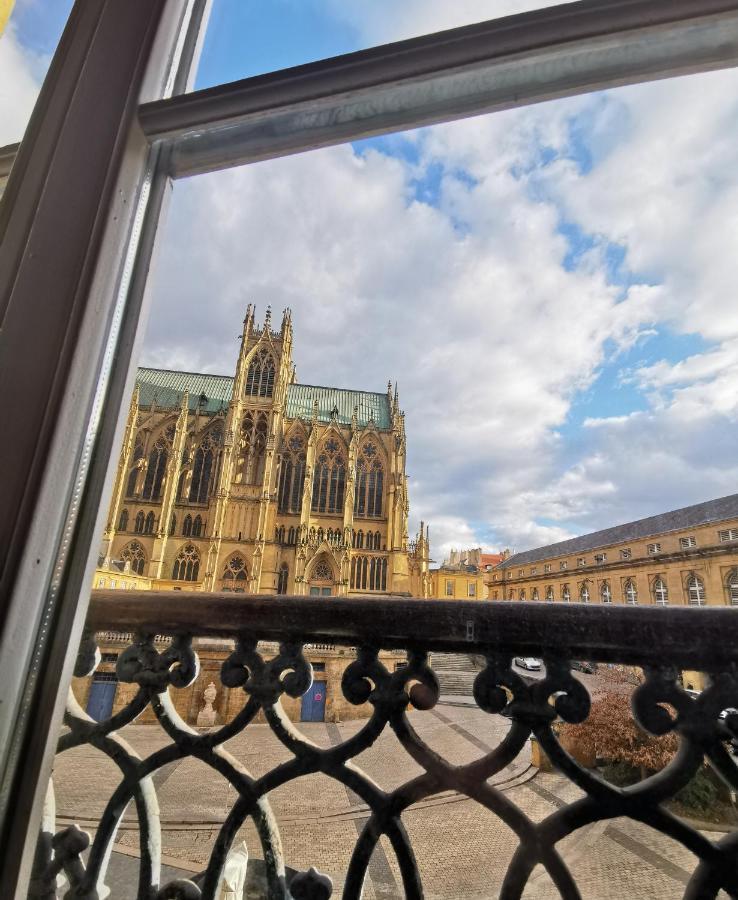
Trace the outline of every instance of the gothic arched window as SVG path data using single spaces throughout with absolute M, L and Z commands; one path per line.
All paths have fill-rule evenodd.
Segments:
M 378 517 L 382 515 L 382 502 L 384 473 L 382 465 L 377 456 L 376 446 L 372 443 L 365 443 L 357 462 L 357 471 L 355 487 L 354 512 L 359 517 Z
M 312 499 L 312 511 L 323 513 L 336 513 L 343 512 L 345 484 L 345 462 L 340 450 L 340 445 L 334 438 L 328 438 L 315 464 Z
M 200 537 L 202 535 L 203 527 L 203 522 L 201 516 L 197 515 L 194 519 L 192 525 L 192 536 L 196 537 Z
M 306 460 L 303 438 L 299 435 L 294 435 L 287 440 L 287 448 L 282 457 L 279 477 L 278 496 L 279 511 L 285 513 L 301 513 Z
M 590 599 L 590 594 L 589 589 L 587 585 L 583 583 L 580 588 L 579 597 L 580 602 L 589 603 Z
M 290 527 L 288 533 L 288 545 L 296 545 L 296 530 L 294 527 Z
M 288 581 L 288 567 L 285 562 L 280 568 L 278 578 L 277 594 L 283 595 L 287 593 Z
M 155 500 L 159 499 L 166 470 L 168 455 L 168 443 L 163 437 L 158 439 L 149 455 L 148 464 L 145 477 L 142 498 L 146 500 Z
M 137 437 L 133 457 L 133 466 L 130 470 L 127 483 L 126 494 L 127 497 L 134 497 L 137 480 L 140 467 L 138 464 L 144 455 L 143 445 L 141 439 Z
M 129 518 L 129 514 L 127 509 L 123 509 L 121 513 L 119 518 L 118 529 L 120 531 L 126 531 L 128 527 Z
M 248 576 L 246 562 L 242 556 L 237 555 L 229 560 L 224 570 L 221 581 L 221 587 L 222 591 L 240 592 L 242 593 L 246 591 L 246 583 Z
M 262 348 L 254 356 L 250 362 L 246 381 L 245 392 L 246 396 L 261 397 L 272 397 L 275 374 L 275 362 L 271 354 L 266 348 Z
M 659 605 L 668 605 L 668 589 L 664 580 L 660 577 L 655 579 L 653 586 L 653 592 L 655 603 Z
M 264 413 L 256 414 L 250 411 L 244 416 L 241 426 L 241 437 L 237 467 L 237 482 L 249 484 L 260 484 L 263 480 L 265 464 L 267 433 L 267 419 Z
M 705 604 L 705 596 L 704 583 L 700 577 L 695 575 L 693 575 L 688 578 L 687 585 L 689 604 L 700 606 Z
M 363 530 L 360 529 L 356 535 L 356 547 L 359 549 L 363 549 L 364 545 L 364 535 Z
M 211 429 L 202 439 L 194 457 L 189 493 L 189 501 L 204 503 L 216 488 L 222 453 L 222 430 L 217 427 Z
M 374 557 L 358 556 L 352 558 L 350 576 L 352 589 L 359 590 L 370 590 L 375 591 L 386 590 L 387 578 L 387 559 Z
M 726 582 L 728 598 L 731 605 L 738 605 L 738 570 L 732 570 L 728 575 Z
M 192 536 L 192 531 L 193 523 L 192 516 L 188 514 L 185 518 L 183 523 L 182 532 L 183 536 Z
M 144 530 L 145 518 L 143 511 L 139 511 L 136 516 L 134 525 L 134 529 L 135 533 L 143 534 Z
M 635 583 L 632 579 L 627 579 L 624 586 L 624 598 L 626 603 L 633 605 L 637 603 L 637 589 Z
M 153 511 L 150 511 L 147 515 L 145 521 L 144 529 L 144 533 L 149 534 L 153 534 L 154 530 L 155 519 Z
M 377 551 L 381 549 L 381 535 L 379 531 L 376 531 L 374 537 L 374 550 Z
M 136 574 L 143 575 L 146 559 L 145 553 L 140 543 L 134 540 L 124 547 L 121 553 L 121 559 L 125 562 L 130 562 L 131 571 L 135 572 Z
M 546 598 L 545 596 L 546 601 L 554 601 L 554 590 L 553 586 L 549 585 L 546 591 Z
M 174 563 L 172 576 L 173 580 L 178 580 L 194 582 L 198 579 L 200 559 L 199 553 L 193 544 L 185 544 L 179 553 Z
M 571 596 L 569 586 L 568 584 L 564 584 L 562 588 L 562 600 L 565 602 L 571 602 Z
M 609 582 L 606 581 L 601 584 L 600 594 L 601 602 L 606 603 L 612 603 L 612 594 Z

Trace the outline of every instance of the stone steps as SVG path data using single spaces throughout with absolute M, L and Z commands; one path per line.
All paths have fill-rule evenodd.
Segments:
M 441 695 L 471 696 L 474 681 L 480 669 L 470 654 L 437 653 L 431 653 L 430 664 L 439 681 Z

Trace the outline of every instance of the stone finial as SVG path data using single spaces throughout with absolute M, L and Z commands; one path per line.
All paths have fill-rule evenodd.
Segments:
M 264 324 L 264 328 L 269 329 L 271 325 L 271 305 L 268 305 L 266 309 Z
M 210 682 L 205 689 L 203 696 L 204 704 L 197 717 L 197 727 L 213 727 L 216 723 L 216 712 L 213 706 L 215 700 L 217 696 L 217 690 L 214 683 Z

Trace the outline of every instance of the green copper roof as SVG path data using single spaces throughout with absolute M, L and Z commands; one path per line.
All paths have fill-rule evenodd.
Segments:
M 184 390 L 189 391 L 189 408 L 194 411 L 198 406 L 202 393 L 207 398 L 201 409 L 207 413 L 216 413 L 222 408 L 227 408 L 231 398 L 233 380 L 231 376 L 212 375 L 146 368 L 139 368 L 136 383 L 140 391 L 139 405 L 146 408 L 153 403 L 158 407 L 171 408 L 179 408 Z
M 318 401 L 318 420 L 322 422 L 330 421 L 332 411 L 336 407 L 338 423 L 350 424 L 355 407 L 357 411 L 357 425 L 364 428 L 372 418 L 378 429 L 389 429 L 391 425 L 390 407 L 387 394 L 299 384 L 289 384 L 287 393 L 286 414 L 287 419 L 301 418 L 308 420 L 312 419 L 314 400 Z M 195 411 L 204 393 L 206 399 L 201 409 L 207 413 L 214 413 L 226 408 L 231 398 L 233 377 L 147 368 L 139 368 L 136 382 L 140 392 L 140 406 L 145 408 L 153 404 L 161 408 L 179 408 L 184 390 L 189 392 L 189 408 Z
M 318 400 L 318 420 L 322 422 L 330 421 L 331 412 L 336 407 L 338 423 L 350 425 L 354 409 L 357 408 L 357 422 L 360 427 L 366 426 L 372 418 L 378 430 L 391 428 L 389 403 L 387 394 L 299 384 L 289 384 L 288 389 L 286 411 L 286 418 L 293 418 L 312 419 L 314 400 Z

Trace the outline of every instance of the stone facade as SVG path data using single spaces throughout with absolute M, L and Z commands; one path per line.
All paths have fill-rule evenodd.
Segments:
M 412 579 L 409 564 L 405 425 L 396 387 L 381 393 L 299 385 L 292 362 L 292 323 L 286 310 L 279 331 L 272 330 L 269 310 L 260 329 L 249 306 L 244 323 L 236 375 L 219 377 L 141 368 L 129 413 L 102 545 L 103 559 L 128 561 L 136 573 L 149 577 L 157 588 L 193 586 L 204 591 L 233 590 L 254 593 L 349 595 L 360 592 L 394 596 L 422 595 L 422 579 L 428 565 L 414 555 Z
M 169 692 L 177 712 L 184 721 L 192 726 L 211 727 L 201 713 L 208 712 L 209 685 L 214 684 L 215 696 L 212 701 L 213 727 L 229 721 L 243 708 L 246 696 L 242 688 L 226 688 L 220 683 L 220 667 L 234 647 L 231 641 L 202 639 L 194 642 L 202 667 L 193 685 L 180 689 L 170 688 Z M 352 705 L 345 699 L 341 690 L 341 679 L 346 668 L 356 658 L 353 651 L 331 645 L 314 645 L 306 647 L 306 655 L 313 667 L 313 680 L 316 687 L 324 686 L 324 721 L 335 722 L 368 717 L 372 710 L 370 704 Z M 118 682 L 115 678 L 116 659 L 128 645 L 132 636 L 105 634 L 99 635 L 102 661 L 95 675 L 96 680 L 116 683 L 111 693 L 111 705 L 107 714 L 116 713 L 130 701 L 138 690 L 138 685 Z M 84 708 L 88 707 L 93 678 L 73 678 L 72 689 L 79 704 Z M 291 721 L 300 721 L 303 717 L 303 701 L 283 695 L 280 703 Z M 380 654 L 380 661 L 391 671 L 405 663 L 405 653 L 389 651 Z M 261 645 L 260 650 L 266 660 L 272 658 L 277 652 L 277 645 Z M 149 705 L 138 722 L 154 722 L 154 715 Z M 263 714 L 259 712 L 256 721 L 264 721 Z M 160 652 L 167 645 L 160 642 Z
M 738 606 L 738 494 L 637 521 L 510 556 L 487 575 L 489 598 L 493 600 L 624 603 L 642 605 Z M 685 672 L 684 683 L 702 690 L 700 674 Z
M 140 368 L 128 416 L 94 586 L 100 588 L 342 596 L 369 594 L 393 597 L 430 596 L 427 532 L 409 543 L 405 424 L 396 386 L 379 393 L 298 384 L 292 360 L 293 333 L 290 312 L 285 310 L 279 330 L 272 329 L 270 310 L 259 328 L 250 305 L 244 320 L 236 374 L 219 376 Z M 211 642 L 199 642 L 201 672 L 190 688 L 172 692 L 178 713 L 192 725 L 203 711 L 203 696 L 211 681 L 217 687 L 213 707 L 217 721 L 227 721 L 243 703 L 243 692 L 223 690 L 217 673 L 230 647 Z M 325 682 L 324 715 L 328 722 L 368 715 L 371 708 L 350 706 L 341 695 L 340 679 L 354 655 L 350 650 L 309 647 L 316 683 Z M 111 635 L 104 635 L 101 648 L 107 660 L 96 673 L 99 680 L 114 680 L 114 660 L 124 646 Z M 92 679 L 78 679 L 73 687 L 81 705 L 87 706 Z M 136 688 L 116 685 L 112 711 L 119 709 Z M 282 699 L 289 718 L 301 719 L 302 701 Z M 391 669 L 405 655 L 387 654 L 387 664 Z

